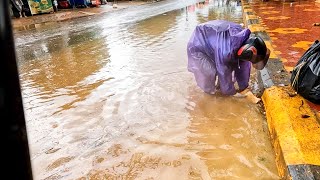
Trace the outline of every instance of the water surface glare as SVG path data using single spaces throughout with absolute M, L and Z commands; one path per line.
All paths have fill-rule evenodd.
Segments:
M 95 18 L 91 17 L 44 25 L 39 28 L 16 32 L 15 36 L 27 123 L 32 162 L 35 179 L 183 179 L 278 179 L 273 153 L 267 134 L 267 127 L 263 116 L 259 112 L 257 105 L 252 104 L 245 99 L 238 99 L 208 95 L 202 92 L 196 85 L 192 74 L 187 71 L 186 45 L 192 32 L 197 24 L 214 19 L 223 19 L 242 23 L 242 12 L 239 3 L 231 1 L 214 1 L 199 3 L 181 1 L 163 2 L 121 10 Z

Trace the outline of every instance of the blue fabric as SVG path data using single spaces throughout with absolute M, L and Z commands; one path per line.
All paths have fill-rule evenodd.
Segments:
M 206 93 L 212 93 L 216 92 L 216 80 L 218 77 L 218 81 L 221 92 L 226 95 L 232 95 L 236 93 L 236 90 L 234 86 L 234 80 L 236 80 L 239 86 L 239 89 L 244 89 L 248 86 L 250 75 L 251 62 L 247 61 L 239 61 L 235 56 L 238 50 L 241 46 L 249 37 L 251 33 L 249 29 L 240 27 L 241 25 L 232 22 L 221 20 L 215 20 L 200 24 L 196 27 L 187 45 L 188 63 L 188 70 L 194 74 L 198 86 Z

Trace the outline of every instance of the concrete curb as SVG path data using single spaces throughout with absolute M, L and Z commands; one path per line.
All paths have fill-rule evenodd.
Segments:
M 256 16 L 249 3 L 242 1 L 243 15 L 245 25 L 255 34 L 261 36 L 265 41 L 271 52 L 270 58 L 266 68 L 258 72 L 258 79 L 260 86 L 264 91 L 262 97 L 265 109 L 271 141 L 275 152 L 278 171 L 281 179 L 293 179 L 297 180 L 314 179 L 320 179 L 320 128 L 319 121 L 316 114 L 301 96 L 297 95 L 290 86 L 289 75 L 285 69 L 280 59 L 275 52 L 275 50 L 272 46 L 271 38 L 269 36 L 262 25 L 263 21 L 257 16 Z

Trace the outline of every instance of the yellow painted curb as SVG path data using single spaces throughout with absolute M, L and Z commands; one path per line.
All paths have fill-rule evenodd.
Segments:
M 292 165 L 308 164 L 311 165 L 320 165 L 320 127 L 315 113 L 311 109 L 304 99 L 300 96 L 295 94 L 291 87 L 272 87 L 265 90 L 262 97 L 263 102 L 265 107 L 267 120 L 271 138 L 275 153 L 276 153 L 276 161 L 278 168 L 280 177 L 288 177 L 287 166 Z M 304 119 L 303 116 L 310 116 Z
M 278 58 L 279 59 L 278 55 L 275 53 L 275 50 L 273 46 L 271 41 L 267 41 L 266 39 L 265 43 L 267 47 L 270 51 L 270 57 L 268 58 L 274 59 Z
M 259 18 L 255 15 L 248 15 L 247 13 L 246 18 L 246 19 L 250 20 L 251 19 L 257 19 Z
M 248 24 L 248 28 L 252 31 L 250 32 L 256 32 L 265 31 L 265 28 L 259 24 L 251 24 L 249 26 Z
M 283 179 L 320 179 L 320 126 L 315 113 L 311 109 L 304 98 L 296 94 L 294 90 L 290 87 L 278 87 L 274 86 L 264 90 L 262 98 L 265 107 L 268 126 L 273 147 L 275 153 L 276 163 L 279 175 Z M 257 17 L 258 23 L 254 18 L 254 13 L 247 3 L 241 1 L 243 6 L 247 6 L 243 11 L 243 17 L 245 25 L 253 32 L 263 33 L 267 33 L 266 28 L 262 26 L 262 20 Z M 273 46 L 271 40 L 265 40 L 266 44 L 271 51 L 270 58 L 276 59 L 280 59 Z

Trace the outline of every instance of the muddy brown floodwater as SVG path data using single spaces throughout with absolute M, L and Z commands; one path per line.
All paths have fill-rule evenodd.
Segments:
M 264 117 L 259 112 L 259 108 L 245 99 L 237 99 L 230 97 L 222 97 L 205 94 L 196 86 L 193 75 L 187 71 L 186 45 L 192 32 L 197 24 L 214 19 L 224 19 L 241 23 L 242 13 L 239 3 L 231 1 L 213 1 L 202 3 L 195 3 L 191 1 L 164 1 L 158 3 L 129 8 L 97 17 L 91 17 L 56 23 L 38 25 L 28 30 L 15 32 L 15 36 L 27 123 L 34 179 L 59 179 L 205 179 L 279 179 Z

